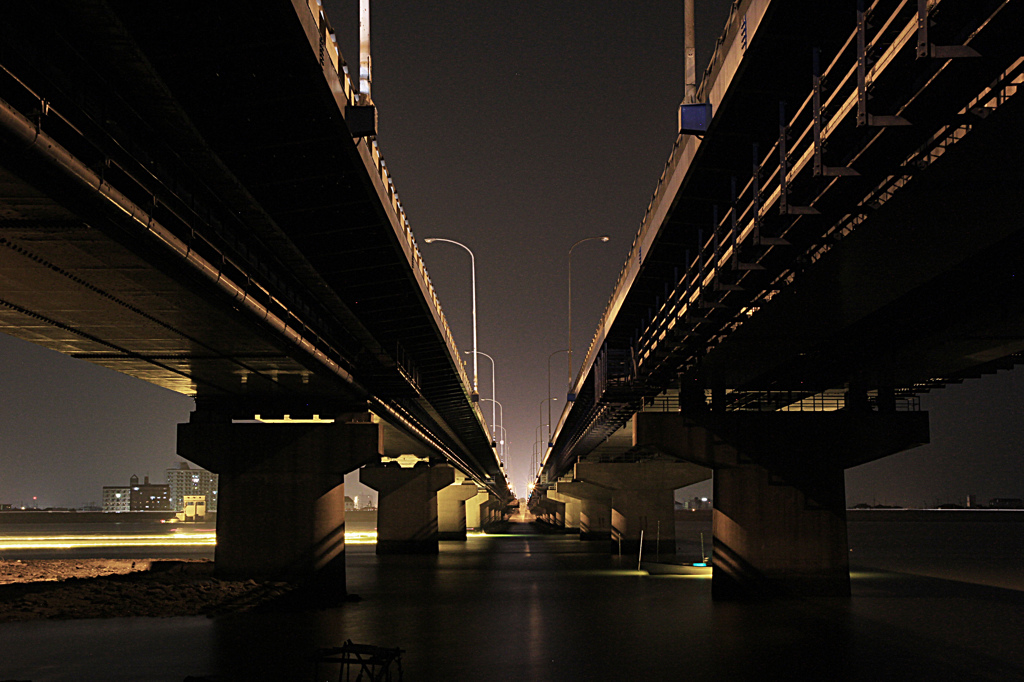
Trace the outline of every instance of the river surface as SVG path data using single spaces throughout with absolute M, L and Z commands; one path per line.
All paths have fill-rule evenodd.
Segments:
M 236 615 L 216 618 L 120 619 L 0 624 L 0 680 L 184 680 L 186 676 L 215 675 L 224 680 L 305 680 L 337 678 L 338 668 L 316 667 L 315 654 L 320 647 L 339 646 L 346 641 L 401 648 L 404 680 L 994 680 L 1024 680 L 1024 592 L 1021 588 L 1024 515 L 948 516 L 855 512 L 850 522 L 853 598 L 847 599 L 782 600 L 761 604 L 715 603 L 711 599 L 707 576 L 656 575 L 636 569 L 636 557 L 610 556 L 605 545 L 580 542 L 576 536 L 537 533 L 531 525 L 514 525 L 511 533 L 443 543 L 439 556 L 375 556 L 373 545 L 352 545 L 347 548 L 348 590 L 363 599 L 320 611 Z M 680 549 L 698 553 L 707 518 L 693 516 L 679 524 Z

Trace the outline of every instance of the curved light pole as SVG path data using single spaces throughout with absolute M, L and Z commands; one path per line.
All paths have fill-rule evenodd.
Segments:
M 535 439 L 533 451 L 532 476 L 536 476 L 537 474 L 540 449 L 542 442 L 542 436 L 541 431 L 548 424 L 539 424 L 535 431 Z
M 543 429 L 543 406 L 544 402 L 552 401 L 556 401 L 558 399 L 550 396 L 549 397 L 542 399 L 539 404 L 539 413 L 538 442 L 543 443 L 540 438 L 542 434 L 543 436 L 541 429 Z M 547 426 L 550 432 L 550 420 Z M 537 469 L 536 465 L 534 468 Z
M 484 398 L 480 401 L 491 401 L 495 405 L 496 405 L 499 411 L 498 414 L 498 420 L 494 426 L 499 429 L 504 433 L 503 420 L 503 407 L 501 403 L 497 401 L 492 398 Z M 493 418 L 493 408 L 492 410 L 492 420 Z
M 472 310 L 473 332 L 473 352 L 474 360 L 473 393 L 471 397 L 473 402 L 478 402 L 479 398 L 478 387 L 477 342 L 477 323 L 476 300 L 475 269 L 475 257 L 472 251 L 466 246 L 460 242 L 444 238 L 429 237 L 423 240 L 428 244 L 435 242 L 444 242 L 456 245 L 464 249 L 470 254 L 471 260 Z
M 551 396 L 551 359 L 559 353 L 568 351 L 568 349 L 560 349 L 550 354 L 548 360 L 548 396 Z M 549 401 L 548 409 L 549 427 L 548 438 L 549 448 L 551 439 L 550 426 L 552 422 L 551 419 L 551 405 Z
M 495 362 L 493 357 L 483 352 L 479 352 L 479 354 L 489 359 L 492 365 L 492 395 L 490 400 L 492 401 L 492 422 L 491 420 L 492 427 L 497 425 L 495 418 L 495 405 L 498 404 L 495 398 L 496 391 L 495 386 Z M 472 351 L 464 351 L 465 354 L 470 354 Z
M 568 354 L 567 358 L 568 368 L 568 378 L 567 401 L 571 402 L 575 400 L 575 395 L 572 391 L 573 387 L 572 362 L 572 287 L 571 260 L 573 250 L 582 243 L 593 240 L 597 240 L 603 242 L 607 242 L 611 239 L 607 235 L 603 235 L 598 237 L 591 237 L 582 239 L 577 242 L 569 249 L 568 258 L 568 325 L 569 329 L 568 340 Z

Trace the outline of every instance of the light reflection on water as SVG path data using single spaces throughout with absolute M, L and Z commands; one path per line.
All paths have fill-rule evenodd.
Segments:
M 187 675 L 219 673 L 224 679 L 312 679 L 312 655 L 318 647 L 338 646 L 346 640 L 404 648 L 405 680 L 593 680 L 702 678 L 720 680 L 890 680 L 1024 679 L 1024 592 L 869 570 L 853 571 L 853 599 L 781 600 L 764 604 L 713 603 L 708 579 L 674 580 L 636 570 L 636 558 L 609 556 L 605 543 L 584 543 L 571 536 L 513 534 L 505 537 L 470 537 L 466 543 L 444 542 L 439 556 L 375 556 L 372 546 L 351 546 L 348 551 L 348 588 L 363 600 L 313 612 L 246 614 L 217 618 L 114 620 L 0 625 L 0 678 L 43 680 L 120 679 L 182 680 Z

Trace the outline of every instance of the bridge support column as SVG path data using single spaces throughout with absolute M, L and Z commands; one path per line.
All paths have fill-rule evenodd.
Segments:
M 466 518 L 466 523 L 467 529 L 480 530 L 488 523 L 488 509 L 486 506 L 491 494 L 488 491 L 477 488 L 476 495 L 465 502 Z
M 758 598 L 779 594 L 816 596 L 848 596 L 850 592 L 846 522 L 844 469 L 929 442 L 928 415 L 923 412 L 880 412 L 844 410 L 829 412 L 727 412 L 684 415 L 680 413 L 639 413 L 634 420 L 634 442 L 714 469 L 713 556 L 712 594 L 715 599 Z
M 556 482 L 556 491 L 559 495 L 577 500 L 579 504 L 579 523 L 580 539 L 586 541 L 608 541 L 611 536 L 611 490 L 581 481 L 563 482 Z
M 644 554 L 675 554 L 675 529 L 674 490 L 708 478 L 709 473 L 706 469 L 688 463 L 656 460 L 639 462 L 576 462 L 574 478 L 610 490 L 611 504 L 611 537 L 616 551 L 621 541 L 622 552 L 636 553 L 640 549 L 641 531 L 643 533 Z
M 378 529 L 377 554 L 420 553 L 438 553 L 438 491 L 454 482 L 454 469 L 448 464 L 429 465 L 424 462 L 407 469 L 394 465 L 368 466 L 360 469 L 360 481 L 378 492 Z
M 447 486 L 437 492 L 438 518 L 438 540 L 446 540 L 465 541 L 467 528 L 467 501 L 477 496 L 477 487 L 471 480 Z M 479 516 L 479 507 L 477 512 Z
M 717 469 L 714 476 L 712 591 L 714 599 L 756 598 L 781 593 L 805 595 L 850 596 L 849 557 L 846 520 L 844 471 L 838 466 L 821 468 L 812 475 L 805 474 L 800 487 L 786 484 L 763 467 L 748 465 Z
M 566 530 L 576 533 L 580 532 L 580 521 L 581 505 L 580 500 L 570 496 L 561 494 L 554 490 L 548 490 L 547 495 L 548 499 L 564 505 L 564 526 Z
M 345 515 L 344 474 L 380 456 L 381 425 L 370 423 L 292 424 L 248 424 L 192 422 L 178 425 L 177 453 L 219 475 L 215 570 L 221 575 L 301 580 L 317 577 L 344 591 L 344 549 Z

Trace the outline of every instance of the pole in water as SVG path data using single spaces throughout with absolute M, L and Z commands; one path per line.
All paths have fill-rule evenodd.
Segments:
M 644 531 L 641 529 L 640 538 L 640 544 L 638 554 L 638 571 L 642 570 L 641 569 L 643 542 Z
M 656 539 L 656 557 L 657 557 L 656 561 L 660 563 L 660 520 L 658 520 L 656 528 L 657 528 Z
M 705 553 L 704 544 L 704 537 L 702 532 L 700 533 L 701 549 L 701 557 L 703 563 L 707 563 L 707 558 Z

